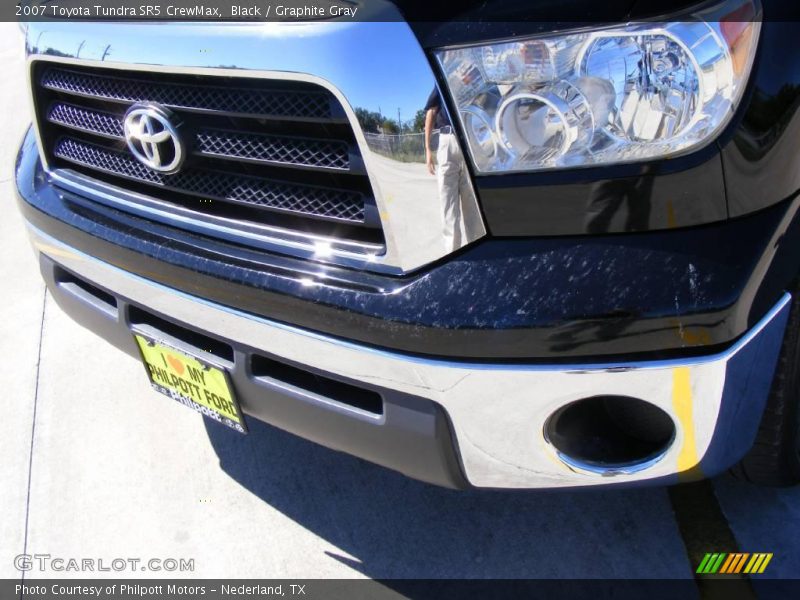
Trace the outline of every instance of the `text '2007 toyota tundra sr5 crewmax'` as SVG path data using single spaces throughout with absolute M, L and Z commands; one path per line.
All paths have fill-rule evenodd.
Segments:
M 798 401 L 800 397 L 800 56 L 797 26 L 784 19 L 790 0 L 621 2 L 615 22 L 591 23 L 538 18 L 537 5 L 562 13 L 588 11 L 589 2 L 467 2 L 427 24 L 409 17 L 404 2 L 359 2 L 359 17 L 270 23 L 30 22 L 26 34 L 33 122 L 19 153 L 15 172 L 19 200 L 48 290 L 67 314 L 143 363 L 153 387 L 241 434 L 256 419 L 430 483 L 457 488 L 530 488 L 673 482 L 711 476 L 729 468 L 757 483 L 788 484 L 800 480 Z

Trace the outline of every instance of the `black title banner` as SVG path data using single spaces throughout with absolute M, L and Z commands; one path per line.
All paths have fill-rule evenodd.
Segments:
M 437 23 L 467 22 L 472 23 L 504 22 L 508 23 L 521 22 L 607 23 L 669 16 L 696 6 L 700 0 L 654 0 L 650 2 L 633 4 L 625 0 L 538 0 L 461 0 L 457 2 L 420 0 L 133 0 L 17 0 L 0 3 L 0 21 L 211 21 L 266 22 L 299 21 L 305 22 L 324 21 L 403 21 Z M 800 3 L 789 0 L 781 3 L 762 17 L 767 20 L 786 21 L 800 20 Z
M 0 580 L 0 599 L 57 600 L 175 600 L 184 598 L 216 600 L 281 598 L 285 600 L 397 600 L 402 598 L 448 600 L 478 598 L 482 600 L 516 598 L 586 598 L 623 600 L 647 598 L 651 600 L 698 597 L 698 589 L 694 579 L 654 580 L 594 580 L 590 579 L 562 580 L 545 579 L 535 580 L 428 580 L 406 579 L 368 580 L 274 579 L 270 580 L 214 579 L 64 579 L 9 580 Z M 705 582 L 709 589 L 720 597 L 737 598 L 744 592 L 747 597 L 752 597 L 751 581 L 719 579 Z M 788 581 L 758 581 L 760 592 L 795 596 L 798 591 L 798 580 Z
M 272 2 L 268 0 L 244 0 L 237 2 L 182 0 L 170 0 L 166 2 L 139 0 L 27 0 L 23 0 L 14 6 L 14 17 L 22 21 L 57 20 L 119 20 L 232 21 L 341 20 L 395 20 L 400 16 L 388 6 L 380 7 L 380 1 L 370 3 L 345 0 L 313 0 Z

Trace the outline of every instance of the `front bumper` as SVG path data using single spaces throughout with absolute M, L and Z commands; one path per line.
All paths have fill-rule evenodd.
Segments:
M 426 481 L 451 487 L 514 488 L 570 487 L 647 482 L 670 483 L 683 478 L 715 475 L 741 458 L 753 442 L 768 393 L 788 314 L 790 297 L 786 295 L 740 340 L 723 352 L 708 356 L 645 362 L 611 362 L 590 365 L 496 364 L 442 361 L 371 348 L 280 323 L 179 292 L 88 256 L 28 225 L 50 292 L 69 315 L 131 354 L 136 352 L 130 332 L 132 306 L 170 324 L 215 338 L 233 348 L 229 366 L 245 413 L 323 444 L 362 457 Z M 547 419 L 557 410 L 573 401 L 599 395 L 634 396 L 662 408 L 674 421 L 676 434 L 665 452 L 642 468 L 608 470 L 583 468 L 562 459 L 543 433 Z M 317 394 L 253 373 L 253 354 L 270 357 L 381 394 L 384 405 L 383 415 L 370 414 Z

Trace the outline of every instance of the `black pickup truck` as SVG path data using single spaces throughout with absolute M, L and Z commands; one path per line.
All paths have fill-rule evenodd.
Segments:
M 609 0 L 595 19 L 596 1 L 496 0 L 435 5 L 422 20 L 420 2 L 327 2 L 359 9 L 357 14 L 271 22 L 30 22 L 25 35 L 34 121 L 16 160 L 18 198 L 49 292 L 68 315 L 142 362 L 154 388 L 239 433 L 255 419 L 434 484 L 456 488 L 545 488 L 672 483 L 715 475 L 729 468 L 753 482 L 774 485 L 800 482 L 800 44 L 800 28 L 788 18 L 793 0 L 651 1 Z

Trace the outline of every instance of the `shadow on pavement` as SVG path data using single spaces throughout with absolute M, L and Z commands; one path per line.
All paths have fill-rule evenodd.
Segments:
M 776 578 L 797 579 L 800 562 L 800 487 L 788 488 L 764 488 L 740 481 L 727 474 L 713 480 L 720 505 L 736 535 L 741 552 L 770 552 L 774 555 L 763 575 L 759 575 L 758 579 L 771 579 Z
M 370 578 L 584 578 L 640 577 L 665 578 L 692 577 L 666 493 L 661 489 L 637 489 L 621 491 L 541 492 L 452 491 L 424 484 L 350 456 L 327 449 L 250 418 L 250 434 L 244 437 L 206 420 L 207 433 L 224 471 L 250 492 L 342 551 L 329 555 Z

